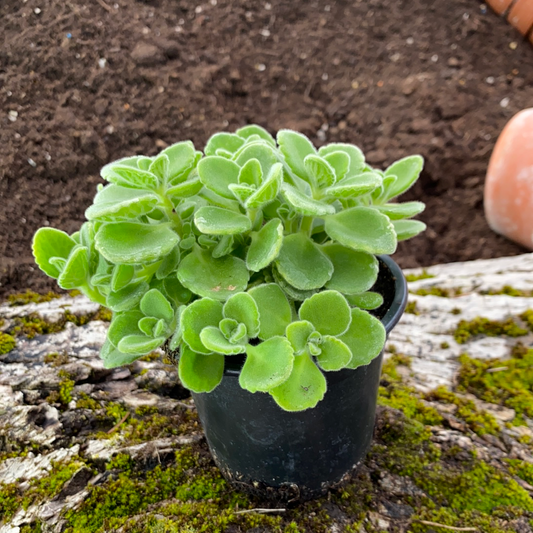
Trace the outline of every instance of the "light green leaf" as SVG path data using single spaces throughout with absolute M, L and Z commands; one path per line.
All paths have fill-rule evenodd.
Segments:
M 156 337 L 162 337 L 166 339 L 168 337 L 169 333 L 169 327 L 164 319 L 159 319 L 161 320 L 158 320 L 154 328 L 153 332 L 153 336 Z
M 114 220 L 122 218 L 135 218 L 141 215 L 151 212 L 158 203 L 158 199 L 154 192 L 144 190 L 127 188 L 118 185 L 110 184 L 99 191 L 95 197 L 94 202 L 85 212 L 85 215 L 88 220 L 100 219 L 98 220 Z
M 349 328 L 347 332 L 339 338 L 349 347 L 352 353 L 352 358 L 346 367 L 354 369 L 368 364 L 382 352 L 386 339 L 386 332 L 382 323 L 377 319 L 365 311 L 355 308 L 351 310 L 352 320 Z
M 420 221 L 416 220 L 393 220 L 392 223 L 397 236 L 398 241 L 406 240 L 416 236 L 422 232 L 427 228 L 426 224 Z
M 260 162 L 256 159 L 250 159 L 241 167 L 240 172 L 238 178 L 238 183 L 241 185 L 249 185 L 255 188 L 259 186 L 262 182 L 262 178 L 263 174 L 262 169 Z
M 116 349 L 107 339 L 101 349 L 100 356 L 104 363 L 104 368 L 109 369 L 131 364 L 140 357 L 140 355 L 125 354 Z
M 149 285 L 143 281 L 129 284 L 118 291 L 112 291 L 107 295 L 106 302 L 106 306 L 116 312 L 126 311 L 131 309 L 137 305 L 146 291 L 149 290 Z
M 317 186 L 321 189 L 332 186 L 336 180 L 335 170 L 333 168 L 325 159 L 315 154 L 311 154 L 304 158 L 304 165 L 308 175 Z
M 250 392 L 254 393 L 258 391 L 266 392 L 279 385 L 289 378 L 292 370 L 294 357 L 291 345 L 285 337 L 275 336 L 263 342 L 256 346 L 248 345 L 246 348 L 247 357 L 239 376 L 239 383 L 242 388 Z
M 119 343 L 117 347 L 122 353 L 136 355 L 145 355 L 158 348 L 166 341 L 165 337 L 161 337 L 151 338 L 144 335 L 131 335 L 123 338 Z
M 323 399 L 327 389 L 326 379 L 308 354 L 305 353 L 294 358 L 294 363 L 292 372 L 290 376 L 284 383 L 270 391 L 273 398 L 280 407 L 287 411 L 302 411 L 309 408 L 315 407 L 319 401 Z
M 218 301 L 207 298 L 202 298 L 187 306 L 181 315 L 180 321 L 180 325 L 184 342 L 195 352 L 203 354 L 208 354 L 212 352 L 204 346 L 199 335 L 203 329 L 210 326 L 218 326 L 219 322 L 223 319 L 222 304 Z
M 326 215 L 330 215 L 335 213 L 335 209 L 333 206 L 321 201 L 315 200 L 287 183 L 282 183 L 282 193 L 287 201 L 297 213 L 306 216 L 314 216 L 318 217 Z
M 224 369 L 224 356 L 219 354 L 206 355 L 195 353 L 186 346 L 182 346 L 178 367 L 178 372 L 179 378 L 184 387 L 196 393 L 206 393 L 210 392 L 216 388 L 222 380 Z
M 177 268 L 179 264 L 181 257 L 180 249 L 179 245 L 173 248 L 164 258 L 156 272 L 156 279 L 163 279 L 172 274 Z
M 225 318 L 220 321 L 219 326 L 220 330 L 227 340 L 228 340 L 232 337 L 233 333 L 237 328 L 239 324 L 237 321 L 229 318 Z
M 247 330 L 246 326 L 242 323 L 240 323 L 234 331 L 229 340 L 230 340 L 231 343 L 240 344 L 245 344 L 248 340 Z
M 365 160 L 363 152 L 358 147 L 354 145 L 342 143 L 332 143 L 319 148 L 319 155 L 323 157 L 329 154 L 339 151 L 346 153 L 350 159 L 350 163 L 347 175 L 349 177 L 354 176 L 362 172 L 365 167 Z
M 276 147 L 276 143 L 273 137 L 263 128 L 257 125 L 253 124 L 238 128 L 235 133 L 239 136 L 246 140 L 253 135 L 258 135 L 262 139 L 267 142 L 274 147 Z
M 164 319 L 168 324 L 174 319 L 174 312 L 169 302 L 159 290 L 155 289 L 150 289 L 143 297 L 140 302 L 140 309 L 146 316 L 150 316 L 159 319 Z
M 146 189 L 153 190 L 157 189 L 159 182 L 157 176 L 146 170 L 143 170 L 130 166 L 118 164 L 114 162 L 103 167 L 101 171 L 102 178 L 110 182 L 120 186 L 138 189 Z
M 322 156 L 329 164 L 333 168 L 335 172 L 336 180 L 334 181 L 339 181 L 345 177 L 348 171 L 350 164 L 350 159 L 349 155 L 345 152 L 339 151 L 334 151 Z
M 198 164 L 197 170 L 201 181 L 207 188 L 224 198 L 233 199 L 234 195 L 228 187 L 231 184 L 237 184 L 240 168 L 236 163 L 223 157 L 217 156 L 210 156 L 202 159 Z
M 76 242 L 64 232 L 53 228 L 45 227 L 38 229 L 34 236 L 32 246 L 32 251 L 36 262 L 40 269 L 52 278 L 58 278 L 61 272 L 57 267 L 50 263 L 50 259 L 54 257 L 59 257 L 66 260 L 69 256 L 72 249 L 76 246 Z
M 194 177 L 194 178 L 184 181 L 167 189 L 166 194 L 171 198 L 181 199 L 188 198 L 195 195 L 202 189 L 203 185 L 198 177 Z
M 186 176 L 195 165 L 197 158 L 201 154 L 196 152 L 193 143 L 189 141 L 176 143 L 166 148 L 161 152 L 169 158 L 168 177 L 170 182 L 174 183 L 186 177 Z
M 86 285 L 89 275 L 88 248 L 80 246 L 73 249 L 70 254 L 57 281 L 60 287 L 67 290 L 77 288 Z
M 149 172 L 157 176 L 161 184 L 165 184 L 169 176 L 170 162 L 169 157 L 165 153 L 161 153 L 152 161 L 149 168 Z
M 323 335 L 330 335 L 337 336 L 347 331 L 351 321 L 350 307 L 343 295 L 336 291 L 328 290 L 314 295 L 304 301 L 299 310 L 299 316 L 301 320 L 306 320 L 313 324 L 316 330 Z
M 233 251 L 234 247 L 234 237 L 231 235 L 222 235 L 218 243 L 212 250 L 212 257 L 216 259 L 223 257 L 229 254 Z
M 189 302 L 193 294 L 181 284 L 177 278 L 173 277 L 168 277 L 163 280 L 163 290 L 165 295 L 169 301 L 173 302 L 175 306 L 179 306 L 185 304 Z
M 272 337 L 284 334 L 287 326 L 292 321 L 292 314 L 290 305 L 279 286 L 274 283 L 255 286 L 247 292 L 254 298 L 258 308 L 260 319 L 260 330 L 258 336 L 261 340 L 266 340 Z
M 373 254 L 392 254 L 396 249 L 397 243 L 394 228 L 388 217 L 369 207 L 360 206 L 347 209 L 325 219 L 325 230 L 329 237 L 348 247 Z
M 286 336 L 291 344 L 296 355 L 300 355 L 303 353 L 307 346 L 310 336 L 315 330 L 314 326 L 308 321 L 303 320 L 301 321 L 296 321 L 289 324 L 286 329 Z
M 252 186 L 237 184 L 230 184 L 228 187 L 238 201 L 244 206 L 247 200 L 257 189 L 250 187 Z
M 373 173 L 368 172 L 354 176 L 345 178 L 338 182 L 324 191 L 325 196 L 332 196 L 338 198 L 355 198 L 366 195 L 381 185 L 381 177 Z
M 245 142 L 243 138 L 235 134 L 224 132 L 219 132 L 210 137 L 207 143 L 204 151 L 207 156 L 213 156 L 218 149 L 223 149 L 231 153 L 235 153 Z
M 138 327 L 140 331 L 149 337 L 158 336 L 154 334 L 154 328 L 158 322 L 158 319 L 150 316 L 145 316 L 138 321 Z
M 251 229 L 251 220 L 245 215 L 217 207 L 209 206 L 204 206 L 197 210 L 194 216 L 194 221 L 197 228 L 203 233 L 213 235 L 232 235 L 246 232 Z
M 303 290 L 307 290 L 321 288 L 331 277 L 333 273 L 333 265 L 328 258 L 313 241 L 302 233 L 296 233 L 284 237 L 282 248 L 275 263 L 279 272 L 288 283 L 298 289 Z
M 385 176 L 396 176 L 398 179 L 387 188 L 384 195 L 387 200 L 398 196 L 408 190 L 417 180 L 423 168 L 424 160 L 420 155 L 414 155 L 402 159 L 394 163 L 385 170 Z
M 213 258 L 208 250 L 203 250 L 197 247 L 194 251 L 182 260 L 178 268 L 178 278 L 183 285 L 197 295 L 213 298 L 224 301 L 231 295 L 246 290 L 249 278 L 249 273 L 244 261 L 234 256 L 227 256 L 220 258 Z
M 130 265 L 119 264 L 114 267 L 112 276 L 111 281 L 111 290 L 116 292 L 128 285 L 133 278 L 135 271 L 134 266 Z
M 200 338 L 203 345 L 210 351 L 226 355 L 233 355 L 240 354 L 245 352 L 245 343 L 239 344 L 230 342 L 222 333 L 218 327 L 210 326 L 203 329 L 200 334 Z
M 168 347 L 170 351 L 174 351 L 178 349 L 183 339 L 183 332 L 181 324 L 181 318 L 184 310 L 187 306 L 183 305 L 177 309 L 176 314 L 176 326 L 174 331 L 172 334 Z
M 345 368 L 352 358 L 352 354 L 349 347 L 343 342 L 336 337 L 327 335 L 323 337 L 320 347 L 322 352 L 317 357 L 317 363 L 324 371 L 337 371 Z
M 128 312 L 118 313 L 114 315 L 108 331 L 107 337 L 114 347 L 118 347 L 119 342 L 125 337 L 133 335 L 139 335 L 142 331 L 138 325 L 139 321 L 145 317 L 141 311 L 126 311 Z
M 338 244 L 329 244 L 322 246 L 321 250 L 327 255 L 334 266 L 334 271 L 330 280 L 326 283 L 325 287 L 329 289 L 336 290 L 344 294 L 358 294 L 369 290 L 374 284 L 377 279 L 379 268 L 379 264 L 374 255 L 367 253 L 354 250 Z
M 225 318 L 229 318 L 245 325 L 247 333 L 250 338 L 255 338 L 259 334 L 260 324 L 260 320 L 259 309 L 253 297 L 247 293 L 241 292 L 230 297 L 224 305 L 223 312 Z
M 425 208 L 425 203 L 414 201 L 413 202 L 395 203 L 380 205 L 374 207 L 387 216 L 392 220 L 404 219 L 413 217 L 422 212 Z
M 242 167 L 249 161 L 253 159 L 257 160 L 260 164 L 262 172 L 262 176 L 265 177 L 269 175 L 272 170 L 272 167 L 279 162 L 279 157 L 272 146 L 262 141 L 250 143 L 244 146 L 234 155 L 234 159 L 238 165 Z
M 259 232 L 253 232 L 251 235 L 251 243 L 246 256 L 246 264 L 248 269 L 252 271 L 257 272 L 266 267 L 277 258 L 283 242 L 283 225 L 279 219 L 274 218 L 262 227 Z
M 145 263 L 156 260 L 170 252 L 179 241 L 178 235 L 169 227 L 163 224 L 153 225 L 130 222 L 118 222 L 116 223 L 104 223 L 97 232 L 95 242 L 97 250 L 109 261 L 114 263 L 135 264 Z
M 379 308 L 383 303 L 383 296 L 378 293 L 369 291 L 361 294 L 351 295 L 347 295 L 346 297 L 350 305 L 361 308 L 367 310 L 371 310 Z
M 277 135 L 277 140 L 280 150 L 289 166 L 294 173 L 308 182 L 309 178 L 305 167 L 304 160 L 308 155 L 316 154 L 316 150 L 309 139 L 302 134 L 289 130 L 280 130 Z
M 267 177 L 259 188 L 246 200 L 245 205 L 246 209 L 256 209 L 262 207 L 275 199 L 279 191 L 282 179 L 283 171 L 282 163 L 277 163 L 272 166 L 271 170 Z

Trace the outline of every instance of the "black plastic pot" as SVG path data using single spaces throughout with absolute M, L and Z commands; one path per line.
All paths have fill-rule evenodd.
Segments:
M 363 460 L 371 444 L 383 353 L 368 366 L 325 373 L 328 387 L 324 399 L 314 408 L 295 413 L 283 411 L 268 394 L 258 393 L 252 394 L 240 388 L 238 381 L 239 366 L 227 367 L 221 384 L 211 393 L 193 395 L 213 458 L 226 478 L 241 489 L 277 500 L 302 500 L 317 497 L 338 484 Z M 380 273 L 374 289 L 384 295 L 384 305 L 375 313 L 384 325 L 388 334 L 400 319 L 407 303 L 407 287 L 403 273 L 389 256 L 380 256 Z M 232 357 L 225 359 L 232 364 L 236 360 Z

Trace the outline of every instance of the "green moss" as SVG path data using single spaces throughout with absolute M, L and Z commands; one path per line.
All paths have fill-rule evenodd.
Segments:
M 418 274 L 409 274 L 405 276 L 407 282 L 412 282 L 424 279 L 428 279 L 433 278 L 436 276 L 432 274 L 430 274 L 425 270 L 427 269 L 423 269 L 422 273 Z
M 76 407 L 78 409 L 89 409 L 95 411 L 101 409 L 102 405 L 97 401 L 85 393 L 81 392 L 78 399 L 77 398 Z
M 157 361 L 161 359 L 161 354 L 157 352 L 154 351 L 140 358 L 139 360 L 145 362 L 150 362 Z
M 450 346 L 448 342 L 442 342 L 440 345 L 441 348 L 444 349 L 448 349 Z
M 499 426 L 495 418 L 487 412 L 482 412 L 478 410 L 474 402 L 470 400 L 462 398 L 442 386 L 426 395 L 427 400 L 438 401 L 453 404 L 457 406 L 457 410 L 455 416 L 465 421 L 471 430 L 480 435 L 488 434 L 497 435 L 500 430 Z
M 506 295 L 516 297 L 531 297 L 533 293 L 530 291 L 526 291 L 514 288 L 508 285 L 504 285 L 501 290 L 491 290 L 483 292 L 481 294 L 494 295 Z
M 50 353 L 44 356 L 44 362 L 49 364 L 54 367 L 62 366 L 66 364 L 71 360 L 66 352 L 59 353 L 54 351 L 54 353 Z
M 470 321 L 461 320 L 454 332 L 454 337 L 457 343 L 462 344 L 466 343 L 471 337 L 479 335 L 492 336 L 500 336 L 504 335 L 512 337 L 517 337 L 527 335 L 527 330 L 521 327 L 510 317 L 504 321 L 495 321 L 482 317 L 478 317 Z
M 415 294 L 423 296 L 431 295 L 441 297 L 450 297 L 452 293 L 448 289 L 437 287 L 431 287 L 427 289 L 422 288 L 415 291 Z M 458 290 L 455 294 L 461 294 Z
M 417 302 L 415 301 L 409 301 L 406 306 L 405 313 L 414 314 L 414 315 L 418 315 L 420 314 L 418 310 L 417 309 Z
M 72 400 L 72 392 L 75 386 L 75 382 L 67 377 L 66 377 L 59 383 L 59 387 L 58 391 L 52 391 L 46 399 L 47 402 L 51 404 L 58 403 L 66 407 Z
M 461 312 L 463 311 L 459 308 L 453 308 L 450 312 L 451 314 L 456 315 L 463 313 Z
M 533 464 L 521 460 L 515 459 L 507 459 L 509 466 L 509 472 L 514 475 L 527 482 L 528 484 L 533 485 Z
M 527 325 L 529 329 L 533 331 L 533 310 L 529 309 L 523 313 L 519 316 Z
M 19 306 L 26 305 L 32 303 L 39 303 L 48 302 L 54 299 L 60 298 L 61 294 L 50 292 L 43 294 L 41 294 L 28 290 L 22 293 L 17 293 L 8 295 L 8 302 L 10 306 Z
M 0 355 L 6 354 L 15 348 L 16 342 L 15 338 L 11 335 L 7 333 L 0 332 Z
M 516 411 L 518 421 L 523 421 L 523 416 L 533 417 L 533 350 L 514 350 L 510 359 L 495 359 L 482 361 L 470 358 L 465 354 L 460 357 L 461 364 L 458 375 L 458 390 L 467 391 L 488 402 L 504 405 Z

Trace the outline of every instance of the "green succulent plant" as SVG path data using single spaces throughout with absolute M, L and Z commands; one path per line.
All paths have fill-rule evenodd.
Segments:
M 231 133 L 219 132 L 210 138 L 202 154 L 188 141 L 170 146 L 154 157 L 134 156 L 105 165 L 100 174 L 107 184 L 99 186 L 93 203 L 85 212 L 87 221 L 72 236 L 47 226 L 36 231 L 32 248 L 38 266 L 64 289 L 77 289 L 113 311 L 113 317 L 101 355 L 107 368 L 127 364 L 162 346 L 178 356 L 179 377 L 185 386 L 195 392 L 210 392 L 222 381 L 226 357 L 246 355 L 239 379 L 240 386 L 252 393 L 268 393 L 284 410 L 297 411 L 313 407 L 323 398 L 327 386 L 324 373 L 369 364 L 382 350 L 386 335 L 382 323 L 367 311 L 382 305 L 382 295 L 371 291 L 380 270 L 376 254 L 393 254 L 399 240 L 409 239 L 424 230 L 424 223 L 411 219 L 425 208 L 421 202 L 398 203 L 391 201 L 414 184 L 424 164 L 420 156 L 406 157 L 382 171 L 368 166 L 359 147 L 335 142 L 317 150 L 303 134 L 281 129 L 276 139 L 260 126 L 250 125 Z

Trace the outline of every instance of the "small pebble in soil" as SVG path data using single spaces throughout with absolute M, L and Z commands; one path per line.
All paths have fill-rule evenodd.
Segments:
M 264 6 L 265 10 L 270 10 L 272 9 L 272 5 L 271 4 L 267 2 Z
M 435 54 L 431 56 L 431 61 L 435 63 L 437 63 L 439 58 L 440 57 L 436 54 Z
M 30 165 L 31 166 L 35 168 L 37 165 L 35 161 L 31 158 L 28 158 L 27 160 Z
M 262 72 L 266 70 L 266 65 L 261 63 L 255 65 L 256 70 Z
M 482 14 L 486 14 L 487 12 L 487 8 L 486 4 L 481 4 L 480 6 L 480 10 Z
M 210 4 L 213 6 L 216 6 L 217 4 L 217 0 L 210 0 Z
M 100 69 L 104 69 L 106 67 L 107 61 L 105 58 L 100 58 L 98 61 L 98 65 Z
M 270 31 L 266 28 L 265 28 L 261 30 L 260 33 L 263 37 L 269 37 L 270 35 Z
M 18 116 L 18 112 L 14 110 L 10 110 L 8 113 L 8 117 L 11 122 L 15 122 L 17 120 Z
M 37 6 L 34 10 L 34 12 L 37 16 L 38 15 L 43 11 L 39 8 Z
M 506 97 L 504 97 L 500 102 L 500 106 L 503 108 L 507 108 L 510 102 L 510 98 Z
M 414 39 L 413 37 L 409 37 L 406 39 L 406 43 L 409 45 L 415 44 L 414 43 Z
M 514 41 L 509 43 L 509 48 L 512 50 L 516 50 L 518 46 L 518 43 Z
M 490 76 L 485 79 L 485 80 L 487 84 L 492 85 L 495 83 L 495 78 L 492 76 Z

